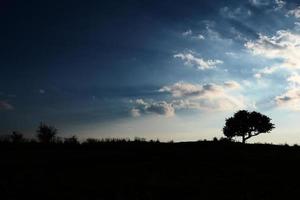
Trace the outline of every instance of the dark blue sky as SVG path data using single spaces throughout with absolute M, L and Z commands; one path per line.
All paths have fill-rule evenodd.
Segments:
M 17 129 L 31 136 L 40 121 L 55 125 L 59 128 L 62 135 L 78 134 L 83 137 L 139 137 L 185 140 L 218 136 L 224 123 L 224 118 L 241 108 L 256 110 L 269 114 L 278 124 L 283 123 L 282 112 L 296 120 L 299 116 L 297 111 L 300 104 L 297 57 L 300 25 L 300 11 L 297 2 L 276 0 L 214 1 L 133 1 L 78 1 L 36 1 L 1 0 L 0 5 L 0 67 L 0 133 L 5 134 Z M 265 138 L 261 141 L 280 141 L 279 137 Z M 295 141 L 290 135 L 286 141 Z M 285 128 L 280 126 L 279 131 L 284 132 Z

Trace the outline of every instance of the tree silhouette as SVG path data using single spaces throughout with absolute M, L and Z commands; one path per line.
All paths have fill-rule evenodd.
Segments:
M 10 139 L 12 143 L 21 143 L 25 141 L 25 137 L 24 139 L 23 134 L 15 131 L 14 130 L 10 136 Z
M 80 144 L 80 142 L 79 142 L 77 137 L 74 135 L 74 136 L 67 138 L 64 139 L 64 144 L 75 145 Z
M 250 138 L 254 136 L 258 135 L 262 133 L 267 133 L 271 131 L 271 130 L 275 128 L 274 124 L 270 123 L 271 119 L 268 117 L 260 113 L 256 112 L 255 111 L 251 112 L 245 110 L 241 110 L 237 112 L 236 112 L 233 117 L 226 119 L 225 125 L 223 129 L 223 134 L 230 139 L 237 136 L 238 137 L 242 137 L 242 142 L 244 143 Z
M 39 142 L 44 143 L 51 143 L 55 142 L 56 137 L 57 133 L 57 129 L 55 127 L 44 124 L 45 123 L 40 123 L 40 124 L 37 130 L 37 137 L 39 141 Z

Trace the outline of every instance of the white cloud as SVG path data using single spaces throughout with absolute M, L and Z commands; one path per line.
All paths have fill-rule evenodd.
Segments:
M 231 89 L 240 89 L 241 87 L 241 85 L 235 81 L 226 81 L 228 82 L 224 82 L 224 86 Z
M 5 101 L 0 101 L 0 111 L 3 110 L 13 110 L 14 108 L 12 105 Z
M 291 83 L 292 85 L 293 86 L 300 85 L 300 75 L 297 73 L 293 73 L 292 75 L 287 78 L 287 81 Z
M 283 8 L 286 4 L 286 2 L 282 0 L 275 0 L 275 10 L 278 10 Z
M 277 31 L 276 35 L 272 36 L 267 36 L 260 34 L 258 40 L 254 41 L 248 41 L 244 46 L 249 49 L 254 55 L 260 55 L 272 59 L 281 59 L 283 63 L 276 65 L 264 69 L 264 73 L 272 73 L 278 69 L 282 68 L 282 67 L 290 69 L 300 69 L 300 35 L 286 30 Z
M 175 110 L 172 104 L 170 104 L 164 101 L 159 101 L 161 102 L 157 102 L 150 104 L 147 108 L 147 112 L 154 113 L 166 116 L 167 117 L 171 117 L 175 115 Z
M 197 99 L 182 99 L 174 100 L 172 103 L 175 109 L 188 109 L 206 111 L 219 111 L 234 110 L 243 109 L 249 107 L 245 98 L 241 96 L 233 97 L 235 96 L 226 95 L 222 95 L 220 96 L 216 96 L 212 98 L 204 98 L 204 97 Z
M 163 92 L 167 92 L 171 93 L 173 97 L 177 97 L 192 96 L 199 95 L 202 91 L 202 89 L 200 85 L 196 85 L 188 83 L 183 82 L 179 82 L 169 86 L 165 86 L 163 87 L 158 91 Z
M 135 108 L 134 108 L 130 110 L 130 113 L 132 117 L 137 117 L 141 116 L 140 110 Z
M 189 36 L 193 34 L 192 29 L 191 31 L 190 29 L 182 33 L 183 36 Z
M 249 0 L 250 4 L 251 4 L 258 7 L 262 6 L 266 6 L 270 4 L 270 1 L 268 0 Z
M 240 95 L 236 96 L 231 92 L 241 88 L 240 84 L 234 81 L 228 81 L 221 85 L 211 83 L 202 85 L 186 83 L 184 82 L 179 82 L 169 86 L 164 86 L 158 91 L 163 92 L 167 92 L 171 94 L 175 98 L 172 102 L 175 109 L 190 109 L 207 110 L 205 111 L 212 110 L 231 110 L 243 108 L 247 107 L 245 98 Z
M 289 110 L 300 111 L 300 76 L 297 72 L 293 72 L 287 79 L 287 81 L 289 84 L 289 85 L 286 91 L 281 95 L 275 97 L 275 100 L 278 107 L 289 109 Z
M 252 15 L 252 12 L 248 9 L 241 7 L 240 7 L 233 9 L 226 6 L 220 9 L 220 13 L 223 17 L 235 19 L 247 18 Z
M 190 29 L 187 30 L 182 33 L 183 38 L 184 37 L 185 37 L 195 40 L 203 40 L 205 39 L 204 35 L 200 34 L 194 34 L 194 32 Z
M 156 102 L 154 101 L 146 102 L 142 99 L 138 99 L 134 102 L 135 106 L 134 108 L 130 110 L 130 114 L 134 117 L 138 117 L 142 115 L 140 114 L 154 114 L 163 115 L 167 117 L 171 117 L 175 115 L 175 110 L 172 104 L 168 103 L 165 101 L 160 101 Z
M 217 111 L 236 110 L 246 108 L 255 108 L 254 104 L 249 102 L 245 97 L 241 95 L 236 93 L 241 88 L 240 84 L 234 81 L 228 81 L 221 84 L 216 84 L 212 83 L 206 84 L 194 84 L 182 82 L 178 82 L 171 85 L 165 86 L 157 91 L 170 94 L 172 98 L 167 101 L 161 101 L 137 99 L 137 100 L 131 102 L 134 106 L 130 111 L 131 116 L 135 117 L 139 117 L 143 114 L 154 114 L 163 115 L 167 117 L 171 117 L 174 116 L 177 110 L 188 109 L 204 111 Z
M 259 78 L 258 79 L 270 74 L 274 73 L 276 71 L 282 67 L 279 65 L 273 65 L 275 66 L 267 67 L 266 67 L 260 70 L 255 74 L 254 75 L 255 78 Z
M 197 35 L 192 37 L 192 39 L 201 40 L 205 40 L 205 39 L 204 35 L 200 34 Z
M 229 57 L 230 57 L 231 60 L 233 58 L 236 59 L 240 57 L 237 53 L 233 52 L 229 51 L 231 52 L 225 52 L 225 54 Z
M 296 18 L 300 18 L 300 6 L 296 8 L 289 11 L 288 10 L 287 16 L 294 16 Z
M 275 97 L 274 100 L 277 106 L 286 109 L 300 111 L 300 75 L 298 74 L 300 67 L 300 35 L 297 31 L 299 26 L 296 22 L 294 30 L 278 30 L 274 36 L 268 36 L 260 34 L 258 39 L 255 41 L 249 41 L 244 45 L 255 55 L 259 55 L 271 59 L 276 59 L 277 63 L 271 66 L 266 67 L 260 70 L 254 75 L 256 78 L 260 78 L 267 74 L 271 74 L 280 69 L 285 69 L 288 74 L 290 74 L 286 79 L 288 86 L 285 92 Z M 297 8 L 288 12 L 288 15 L 292 15 L 297 18 L 300 18 L 300 7 Z
M 295 88 L 291 88 L 287 90 L 284 94 L 281 95 L 276 97 L 275 99 L 276 103 L 279 107 L 282 107 L 287 108 L 291 110 L 300 111 L 300 89 L 299 87 Z
M 178 82 L 172 85 L 162 87 L 159 91 L 162 92 L 166 92 L 170 93 L 173 97 L 193 97 L 206 96 L 211 94 L 215 95 L 218 94 L 222 94 L 227 89 L 233 89 L 233 90 L 241 88 L 240 84 L 234 81 L 228 81 L 223 84 L 224 85 L 219 85 L 211 83 L 202 85 L 183 82 Z
M 201 70 L 211 69 L 216 67 L 217 65 L 222 64 L 223 64 L 223 61 L 219 60 L 205 60 L 202 58 L 197 57 L 195 56 L 191 53 L 179 53 L 174 55 L 174 58 L 179 58 L 184 61 L 184 64 L 187 65 L 191 65 L 196 67 Z

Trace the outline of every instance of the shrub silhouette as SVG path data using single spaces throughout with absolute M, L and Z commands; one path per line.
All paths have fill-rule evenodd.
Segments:
M 255 111 L 251 112 L 245 110 L 241 110 L 237 112 L 236 112 L 233 117 L 226 119 L 225 125 L 223 129 L 223 134 L 230 139 L 237 136 L 238 137 L 242 137 L 242 142 L 244 143 L 250 138 L 254 136 L 258 135 L 262 133 L 267 133 L 271 131 L 271 130 L 276 127 L 270 122 L 271 120 L 270 118 L 260 113 L 256 112 Z
M 93 138 L 87 138 L 84 142 L 84 144 L 89 145 L 94 145 L 102 143 L 101 142 L 101 140 Z
M 37 137 L 39 141 L 39 142 L 48 144 L 49 143 L 54 143 L 56 141 L 57 129 L 55 127 L 47 125 L 41 122 L 37 130 Z
M 12 143 L 21 143 L 25 142 L 25 139 L 22 133 L 19 133 L 15 131 L 14 130 L 10 136 L 10 139 Z
M 75 145 L 80 144 L 77 137 L 75 135 L 69 138 L 64 138 L 64 144 Z

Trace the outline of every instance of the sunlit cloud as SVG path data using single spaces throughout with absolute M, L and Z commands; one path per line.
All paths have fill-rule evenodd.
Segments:
M 291 70 L 300 68 L 300 56 L 299 58 L 300 50 L 300 35 L 286 30 L 277 31 L 276 35 L 272 36 L 268 36 L 260 34 L 258 39 L 255 41 L 248 41 L 244 46 L 249 49 L 254 55 L 259 55 L 271 59 L 279 59 L 279 63 L 272 66 L 267 67 L 261 70 L 255 77 L 260 77 L 264 74 L 271 74 L 279 69 L 283 68 L 287 69 L 291 69 Z
M 285 93 L 276 97 L 275 99 L 277 106 L 289 109 L 291 110 L 300 111 L 300 88 L 298 87 L 296 88 L 292 88 L 288 89 Z
M 284 93 L 280 95 L 275 97 L 275 100 L 278 107 L 289 109 L 289 110 L 300 111 L 300 75 L 297 73 L 295 72 L 287 78 L 287 83 L 288 81 L 289 85 Z
M 142 115 L 140 114 L 155 114 L 162 115 L 167 117 L 171 117 L 175 115 L 175 110 L 172 104 L 168 103 L 165 101 L 151 101 L 147 102 L 142 99 L 138 99 L 134 101 L 133 102 L 134 106 L 135 106 L 134 108 L 130 110 L 130 112 L 133 117 L 138 117 Z
M 240 89 L 241 87 L 241 85 L 235 81 L 226 81 L 228 82 L 224 82 L 224 84 L 225 88 L 236 89 Z
M 244 108 L 248 107 L 246 98 L 241 95 L 233 94 L 232 92 L 241 88 L 240 84 L 234 81 L 228 81 L 221 85 L 212 83 L 200 85 L 201 84 L 194 84 L 182 82 L 179 82 L 172 85 L 162 87 L 159 91 L 169 93 L 175 98 L 172 103 L 175 109 L 195 109 L 205 111 L 212 111 L 231 110 L 239 108 Z
M 241 85 L 235 81 L 228 81 L 221 85 L 220 85 L 212 83 L 200 85 L 201 84 L 194 84 L 183 82 L 178 82 L 172 85 L 162 87 L 159 91 L 162 92 L 166 92 L 170 93 L 174 97 L 196 97 L 208 95 L 213 94 L 211 95 L 216 95 L 224 93 L 226 89 L 237 89 L 241 88 Z
M 293 73 L 292 75 L 287 78 L 287 81 L 291 83 L 292 85 L 293 86 L 300 85 L 300 75 L 297 73 Z
M 131 116 L 133 117 L 137 117 L 141 116 L 140 110 L 136 108 L 132 108 L 130 111 Z

